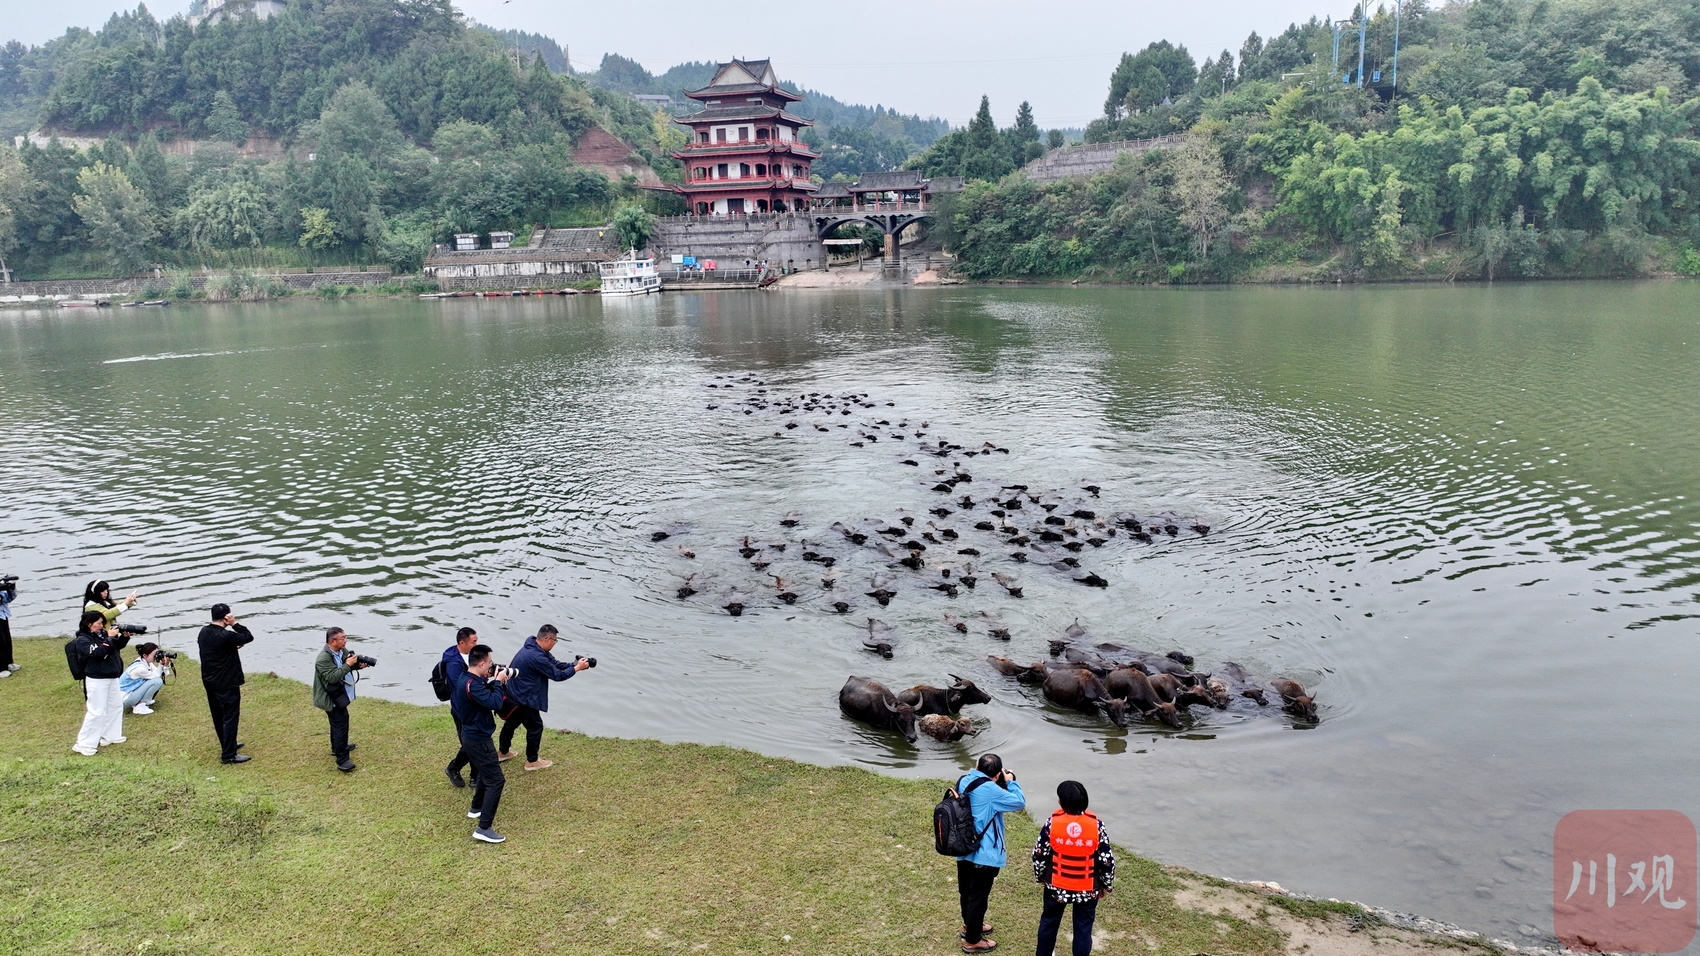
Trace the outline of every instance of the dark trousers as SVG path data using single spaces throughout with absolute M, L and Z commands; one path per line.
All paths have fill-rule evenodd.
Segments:
M 14 662 L 12 641 L 10 630 L 9 619 L 0 619 L 0 668 L 8 667 Z
M 232 760 L 237 754 L 238 732 L 240 714 L 241 694 L 240 686 L 228 688 L 217 688 L 204 684 L 213 725 L 220 743 L 222 760 Z
M 981 865 L 958 859 L 957 866 L 957 878 L 963 924 L 966 930 L 964 941 L 970 944 L 979 942 L 994 881 L 999 873 L 999 868 Z
M 1036 956 L 1053 956 L 1055 944 L 1065 907 L 1071 905 L 1058 900 L 1050 889 L 1046 887 L 1041 918 L 1038 928 Z M 1092 949 L 1092 932 L 1098 900 L 1073 903 L 1073 933 L 1072 956 L 1090 956 Z
M 470 731 L 463 731 L 461 737 L 462 749 L 470 762 L 475 783 L 470 810 L 480 812 L 479 827 L 489 829 L 493 824 L 505 785 L 505 776 L 500 766 L 496 751 L 489 736 Z
M 471 762 L 464 745 L 461 745 L 449 763 L 446 769 L 453 773 L 458 773 Z M 456 731 L 457 744 L 460 744 L 460 736 L 462 729 L 462 721 L 451 707 L 450 712 Z M 472 768 L 472 781 L 475 787 L 478 780 L 477 767 Z
M 538 760 L 542 734 L 544 726 L 540 711 L 520 703 L 511 717 L 504 722 L 499 736 L 500 752 L 505 753 L 511 752 L 511 745 L 517 727 L 523 725 L 526 731 L 526 762 L 534 762 Z
M 348 737 L 350 724 L 347 706 L 337 706 L 327 712 L 329 723 L 330 744 L 333 757 L 340 763 L 349 757 Z

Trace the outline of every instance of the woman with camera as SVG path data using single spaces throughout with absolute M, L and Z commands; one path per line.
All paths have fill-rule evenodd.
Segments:
M 109 627 L 115 625 L 119 616 L 126 610 L 138 603 L 138 593 L 133 592 L 120 601 L 112 601 L 110 594 L 110 586 L 106 581 L 98 580 L 93 582 L 86 588 L 84 598 L 86 611 L 100 611 Z
M 164 683 L 165 674 L 171 667 L 171 660 L 175 655 L 168 655 L 155 644 L 148 642 L 137 646 L 138 656 L 119 680 L 119 689 L 124 695 L 123 706 L 131 708 L 132 714 L 145 715 L 153 713 L 152 706 Z
M 83 613 L 73 647 L 84 676 L 86 711 L 73 751 L 86 756 L 96 756 L 99 747 L 126 741 L 122 730 L 123 712 L 123 696 L 119 689 L 119 679 L 123 673 L 122 651 L 130 636 L 107 624 L 102 612 L 90 610 Z

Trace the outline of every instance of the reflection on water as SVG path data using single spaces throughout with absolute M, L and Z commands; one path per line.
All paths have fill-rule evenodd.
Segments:
M 606 302 L 583 298 L 263 305 L 102 313 L 0 312 L 0 486 L 6 489 L 4 572 L 23 574 L 16 632 L 68 632 L 83 584 L 97 575 L 145 595 L 132 615 L 184 648 L 213 601 L 229 600 L 260 635 L 246 658 L 305 679 L 323 627 L 340 624 L 381 661 L 374 683 L 387 696 L 429 703 L 425 674 L 456 626 L 471 623 L 505 654 L 545 620 L 602 666 L 557 692 L 550 722 L 594 733 L 731 743 L 803 759 L 939 777 L 992 748 L 1023 775 L 1042 811 L 1055 780 L 1079 777 L 1133 849 L 1206 870 L 1427 913 L 1500 933 L 1546 922 L 1551 826 L 1576 807 L 1666 807 L 1694 814 L 1695 771 L 1677 760 L 1700 729 L 1692 706 L 1700 514 L 1687 495 L 1700 475 L 1694 287 L 1650 283 L 1344 290 L 933 290 L 800 295 L 698 294 Z M 990 440 L 1013 453 L 972 460 L 973 494 L 1020 482 L 1037 489 L 1101 484 L 1104 509 L 1197 515 L 1212 532 L 1080 554 L 1111 586 L 1103 591 L 988 553 L 980 569 L 1016 572 L 1024 599 L 985 586 L 954 598 L 910 585 L 884 610 L 865 601 L 841 618 L 811 589 L 787 607 L 735 551 L 740 539 L 812 541 L 834 548 L 847 581 L 885 563 L 834 538 L 831 522 L 925 511 L 939 500 L 885 442 L 853 449 L 843 431 L 781 430 L 773 417 L 707 409 L 705 381 L 748 371 L 782 393 L 863 391 L 968 448 Z M 1031 662 L 1076 618 L 1104 640 L 1168 649 L 1303 681 L 1321 702 L 1319 726 L 1247 708 L 1202 713 L 1182 732 L 1064 712 L 985 664 L 987 652 Z M 904 687 L 969 676 L 996 699 L 971 711 L 980 733 L 957 743 L 907 742 L 841 717 L 835 693 L 849 673 Z M 874 615 L 903 637 L 889 662 L 861 650 L 857 626 Z M 1014 639 L 955 633 L 942 615 L 999 614 Z M 812 587 L 820 573 L 791 547 L 769 570 Z M 728 618 L 713 598 L 733 586 L 759 596 L 743 618 Z M 694 571 L 711 585 L 684 602 L 673 592 Z M 674 521 L 691 530 L 659 544 L 649 532 Z M 109 451 L 107 467 L 86 466 L 89 448 Z

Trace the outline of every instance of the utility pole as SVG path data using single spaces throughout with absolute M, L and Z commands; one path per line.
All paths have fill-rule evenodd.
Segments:
M 1392 61 L 1392 84 L 1394 97 L 1396 97 L 1397 89 L 1400 24 L 1402 17 L 1402 0 L 1395 0 L 1396 9 L 1395 22 L 1395 32 Z
M 1367 28 L 1367 11 L 1360 5 L 1358 20 L 1359 45 L 1358 50 L 1357 84 L 1360 89 L 1365 86 L 1364 65 Z

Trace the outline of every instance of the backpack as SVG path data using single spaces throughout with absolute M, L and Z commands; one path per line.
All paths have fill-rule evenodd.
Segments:
M 989 778 L 982 777 L 969 784 L 960 794 L 954 787 L 949 788 L 934 809 L 935 849 L 939 854 L 954 857 L 968 856 L 976 852 L 986 832 L 997 820 L 995 814 L 985 828 L 975 829 L 969 795 L 981 785 L 989 782 Z
M 439 660 L 432 670 L 428 679 L 433 688 L 436 698 L 440 701 L 449 701 L 452 696 L 452 689 L 446 671 L 446 662 Z
M 83 656 L 79 651 L 77 645 L 77 639 L 73 638 L 64 645 L 67 660 L 68 668 L 73 679 L 80 682 L 86 679 L 86 662 Z

